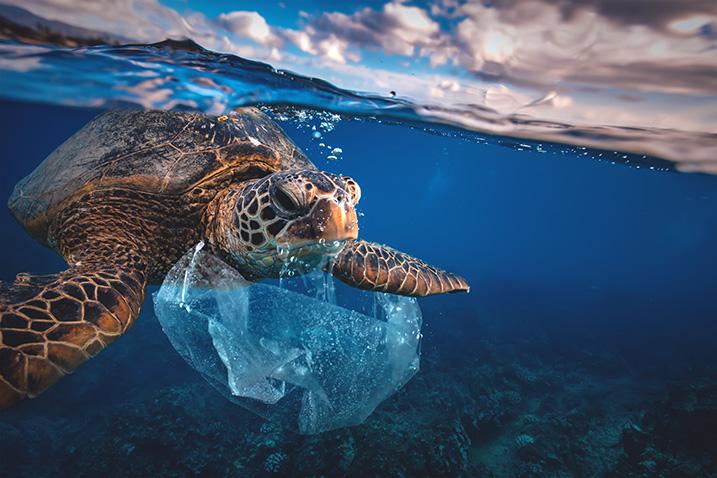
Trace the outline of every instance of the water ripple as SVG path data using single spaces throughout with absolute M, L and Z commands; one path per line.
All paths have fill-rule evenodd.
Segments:
M 583 126 L 535 119 L 524 115 L 504 115 L 484 106 L 468 104 L 446 107 L 413 103 L 404 99 L 366 94 L 341 89 L 321 79 L 307 77 L 232 55 L 208 51 L 190 40 L 178 41 L 169 40 L 154 44 L 98 45 L 73 48 L 44 43 L 32 43 L 18 39 L 0 39 L 0 97 L 12 100 L 39 102 L 70 106 L 110 108 L 115 107 L 139 107 L 151 109 L 193 109 L 217 115 L 243 105 L 257 104 L 315 108 L 352 116 L 372 116 L 389 120 L 456 127 L 465 131 L 623 152 L 632 154 L 614 154 L 611 160 L 635 163 L 649 160 L 648 156 L 669 161 L 680 171 L 693 171 L 717 174 L 717 134 L 646 128 L 613 127 L 598 125 Z

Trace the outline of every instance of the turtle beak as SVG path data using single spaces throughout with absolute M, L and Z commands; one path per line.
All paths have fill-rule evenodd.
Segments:
M 355 240 L 358 236 L 358 225 L 356 212 L 352 202 L 347 196 L 343 198 L 322 198 L 315 202 L 307 214 L 294 220 L 277 238 L 278 242 L 283 242 L 292 245 L 320 241 L 329 242 Z

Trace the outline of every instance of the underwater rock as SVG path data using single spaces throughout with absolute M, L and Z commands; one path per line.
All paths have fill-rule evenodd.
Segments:
M 301 433 L 311 434 L 362 423 L 380 403 L 405 384 L 418 371 L 421 320 L 421 312 L 415 299 L 380 293 L 374 294 L 376 314 L 372 317 L 336 305 L 330 292 L 330 276 L 318 273 L 312 279 L 323 281 L 324 287 L 317 288 L 323 296 L 322 300 L 268 284 L 247 282 L 237 271 L 202 248 L 202 243 L 188 252 L 170 271 L 155 298 L 155 312 L 172 344 L 183 358 L 229 399 L 267 418 L 284 420 L 291 415 L 298 416 L 298 428 Z
M 620 461 L 611 472 L 611 476 L 660 477 L 683 476 L 717 476 L 717 393 L 717 380 L 713 378 L 705 378 L 692 382 L 686 379 L 684 383 L 675 383 L 669 386 L 663 398 L 649 406 L 642 414 L 638 423 L 631 423 L 623 429 L 621 441 L 623 454 Z

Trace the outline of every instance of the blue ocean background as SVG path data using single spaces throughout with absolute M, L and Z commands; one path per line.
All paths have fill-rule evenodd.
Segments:
M 194 110 L 216 115 L 254 104 L 272 116 L 320 169 L 352 176 L 363 190 L 359 206 L 360 238 L 384 243 L 467 278 L 472 292 L 419 299 L 424 321 L 420 371 L 360 425 L 306 436 L 289 420 L 268 421 L 225 399 L 176 353 L 155 316 L 150 297 L 159 287 L 150 286 L 140 319 L 121 339 L 37 398 L 0 412 L 0 477 L 164 476 L 291 477 L 717 477 L 717 211 L 717 137 L 713 129 L 715 8 L 700 1 L 645 6 L 634 2 L 478 2 L 468 1 L 274 2 L 141 1 L 96 3 L 9 0 L 0 6 L 0 198 L 8 199 L 16 182 L 34 170 L 51 152 L 96 115 L 109 108 Z M 18 272 L 53 273 L 66 268 L 59 255 L 33 241 L 4 209 L 0 216 L 0 281 L 12 282 Z M 341 303 L 365 308 L 367 298 L 339 283 Z
M 281 121 L 281 126 L 321 169 L 350 175 L 361 184 L 360 222 L 362 238 L 383 242 L 463 275 L 472 285 L 471 293 L 419 299 L 425 316 L 421 371 L 406 387 L 380 406 L 364 425 L 307 437 L 263 420 L 223 399 L 175 354 L 147 302 L 136 325 L 122 339 L 38 398 L 26 401 L 0 415 L 0 460 L 3 476 L 705 476 L 717 474 L 714 450 L 717 417 L 716 278 L 717 262 L 717 176 L 685 174 L 595 160 L 599 153 L 571 147 L 538 148 L 534 143 L 472 135 L 452 128 L 348 116 L 334 121 L 332 131 L 321 130 L 319 116 L 299 121 Z M 3 160 L 0 196 L 8 198 L 15 183 L 32 171 L 48 154 L 100 111 L 6 100 L 0 104 L 0 148 Z M 2 280 L 11 282 L 17 272 L 50 273 L 64 268 L 59 256 L 31 240 L 5 209 L 1 216 Z M 334 147 L 343 150 L 337 160 L 326 159 Z

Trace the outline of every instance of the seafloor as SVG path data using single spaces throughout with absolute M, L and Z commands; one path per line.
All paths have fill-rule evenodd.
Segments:
M 403 390 L 380 406 L 364 425 L 314 436 L 302 436 L 261 419 L 228 402 L 182 362 L 166 340 L 149 309 L 123 339 L 40 398 L 14 408 L 0 419 L 0 450 L 3 476 L 145 476 L 344 476 L 348 477 L 397 476 L 566 477 L 570 476 L 695 477 L 717 476 L 717 376 L 697 360 L 693 367 L 669 373 L 670 356 L 634 356 L 635 351 L 618 346 L 605 351 L 609 338 L 551 328 L 473 323 L 476 333 L 426 326 L 421 371 Z

